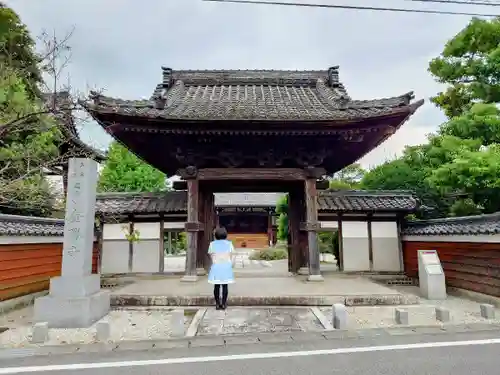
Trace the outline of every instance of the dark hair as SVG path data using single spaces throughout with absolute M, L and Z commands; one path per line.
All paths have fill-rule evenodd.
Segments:
M 214 232 L 214 236 L 216 240 L 223 240 L 227 239 L 227 234 L 228 236 L 226 229 L 223 227 L 217 227 Z

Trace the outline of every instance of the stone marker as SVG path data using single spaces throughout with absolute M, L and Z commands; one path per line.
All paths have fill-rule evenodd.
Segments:
M 408 310 L 400 309 L 401 308 L 396 308 L 395 311 L 395 318 L 396 324 L 405 325 L 409 325 L 409 314 Z
M 73 158 L 69 160 L 68 182 L 64 234 L 62 268 L 61 277 L 51 277 L 49 295 L 36 299 L 34 309 L 34 321 L 39 322 L 48 322 L 49 327 L 60 328 L 87 328 L 110 312 L 110 291 L 100 291 L 100 274 L 92 274 L 92 258 L 94 237 L 96 193 L 97 179 L 97 164 L 94 160 L 79 158 Z
M 480 307 L 480 312 L 482 317 L 486 319 L 494 319 L 495 317 L 495 308 L 493 305 L 489 304 L 481 304 Z
M 182 309 L 175 309 L 177 310 L 172 311 L 170 319 L 170 328 L 171 336 L 174 337 L 183 337 L 185 333 L 184 320 L 184 310 Z
M 436 306 L 435 311 L 436 320 L 443 322 L 447 322 L 450 321 L 450 311 L 442 307 L 437 307 Z
M 343 304 L 334 304 L 332 307 L 332 323 L 334 328 L 337 329 L 347 329 L 347 313 L 346 306 Z
M 110 335 L 110 325 L 108 321 L 101 321 L 96 323 L 96 339 L 99 341 L 106 341 L 109 339 Z
M 44 343 L 49 340 L 48 339 L 48 334 L 49 330 L 48 323 L 46 322 L 41 322 L 34 324 L 32 334 L 32 343 L 36 343 L 39 344 Z
M 445 279 L 445 275 L 442 268 L 441 263 L 436 250 L 418 250 L 418 270 L 420 291 L 423 297 L 430 300 L 443 300 L 447 298 Z

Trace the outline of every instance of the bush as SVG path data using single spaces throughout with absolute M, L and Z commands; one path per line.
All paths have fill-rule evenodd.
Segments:
M 288 255 L 287 250 L 283 248 L 270 248 L 263 250 L 259 251 L 255 251 L 250 257 L 250 259 L 255 260 L 264 260 L 268 261 L 277 260 L 287 259 Z

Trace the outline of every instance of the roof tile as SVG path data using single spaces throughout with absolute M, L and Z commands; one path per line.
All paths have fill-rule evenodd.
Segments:
M 346 212 L 361 211 L 365 212 L 376 211 L 413 211 L 418 207 L 419 203 L 417 199 L 409 192 L 393 191 L 381 191 L 345 190 L 340 190 L 336 191 L 321 191 L 318 197 L 318 203 L 320 211 L 329 211 Z
M 418 200 L 408 192 L 385 192 L 363 191 L 321 191 L 318 197 L 319 210 L 324 212 L 339 211 L 344 212 L 369 211 L 412 211 L 418 207 Z M 159 193 L 107 193 L 98 195 L 96 210 L 99 214 L 110 215 L 118 215 L 138 213 L 143 214 L 186 212 L 187 196 L 185 191 L 172 191 Z M 274 207 L 282 194 L 276 193 L 247 193 L 243 194 L 235 193 L 216 194 L 216 206 L 267 206 Z
M 63 236 L 64 230 L 64 220 L 60 219 L 46 218 L 22 216 L 14 215 L 0 214 L 0 236 Z
M 500 212 L 497 213 L 481 215 L 462 217 L 443 218 L 437 219 L 418 221 L 411 221 L 406 223 L 403 229 L 403 234 L 406 235 L 422 236 L 445 235 L 477 235 L 481 234 L 486 235 L 500 234 Z
M 163 69 L 163 82 L 158 84 L 150 100 L 122 100 L 94 94 L 91 100 L 82 104 L 91 112 L 113 113 L 129 116 L 141 116 L 160 119 L 209 120 L 261 120 L 265 121 L 282 120 L 300 121 L 315 120 L 336 120 L 361 119 L 401 112 L 411 113 L 424 103 L 420 101 L 410 104 L 414 94 L 408 93 L 397 97 L 367 101 L 351 100 L 342 84 L 338 81 L 338 66 L 322 71 L 271 71 L 267 70 L 185 71 L 176 72 L 167 68 Z

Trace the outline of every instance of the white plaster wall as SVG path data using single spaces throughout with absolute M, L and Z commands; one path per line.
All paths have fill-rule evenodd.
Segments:
M 160 255 L 159 240 L 145 240 L 141 239 L 133 244 L 134 247 L 132 272 L 141 272 L 152 273 L 160 271 Z
M 338 229 L 338 221 L 320 221 L 321 229 L 330 230 L 334 229 Z
M 103 240 L 102 246 L 101 269 L 101 274 L 120 273 L 128 273 L 129 249 L 129 242 L 123 238 L 120 240 Z
M 153 223 L 134 223 L 134 230 L 137 230 L 139 233 L 139 239 L 143 240 L 158 239 L 160 238 L 160 224 L 159 222 L 155 222 Z
M 167 230 L 175 229 L 178 230 L 184 230 L 185 226 L 185 222 L 164 222 L 164 229 Z
M 439 236 L 403 236 L 403 241 L 422 242 L 461 242 L 484 243 L 500 243 L 500 233 L 495 235 L 473 235 L 469 236 L 465 235 Z
M 126 240 L 126 234 L 128 233 L 129 227 L 129 223 L 123 223 L 107 224 L 107 223 L 103 225 L 103 240 Z
M 373 265 L 373 271 L 389 271 L 398 272 L 402 271 L 400 259 L 400 252 L 397 221 L 389 221 L 385 222 L 371 222 Z
M 342 240 L 343 262 L 343 271 L 366 271 L 370 270 L 368 234 L 367 221 L 342 221 Z

